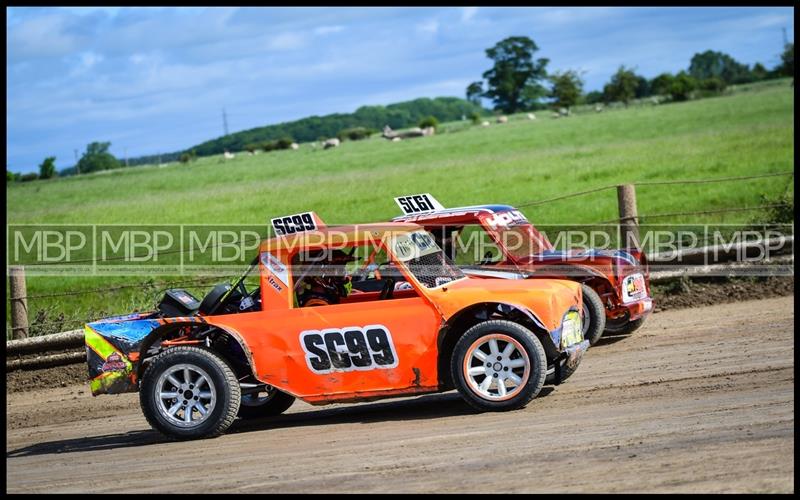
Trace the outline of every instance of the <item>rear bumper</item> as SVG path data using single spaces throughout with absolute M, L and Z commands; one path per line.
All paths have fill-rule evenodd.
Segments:
M 624 308 L 628 313 L 630 321 L 645 317 L 651 313 L 653 309 L 653 302 L 652 298 L 648 297 L 637 302 L 625 305 Z

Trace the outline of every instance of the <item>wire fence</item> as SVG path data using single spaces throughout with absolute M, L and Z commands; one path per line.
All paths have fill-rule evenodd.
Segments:
M 114 293 L 129 289 L 138 288 L 148 290 L 148 295 L 154 295 L 176 285 L 201 284 L 217 280 L 219 276 L 204 277 L 177 281 L 146 282 L 109 287 L 85 289 L 60 292 L 27 295 L 23 297 L 14 297 L 14 299 L 36 300 L 84 295 Z M 689 184 L 699 184 L 741 181 L 782 176 L 789 176 L 789 180 L 782 192 L 785 197 L 792 185 L 794 171 L 788 171 L 754 175 L 718 178 L 653 181 L 636 181 L 629 183 L 638 186 L 655 186 Z M 773 203 L 747 207 L 732 207 L 710 210 L 670 212 L 638 215 L 638 220 L 655 219 L 699 215 L 704 215 L 763 210 L 791 206 L 789 203 Z M 618 188 L 618 183 L 545 199 L 519 203 L 515 207 L 523 208 L 536 206 Z M 40 321 L 29 324 L 28 328 L 33 330 L 56 326 L 83 324 L 94 320 L 94 318 L 65 318 L 52 321 Z M 102 259 L 87 259 L 71 261 L 71 264 L 112 262 L 131 258 L 131 256 L 119 256 Z M 586 225 L 605 225 L 619 223 L 620 218 L 610 220 Z M 160 255 L 187 253 L 187 249 L 160 252 Z M 248 240 L 252 242 L 269 237 L 265 234 Z M 226 242 L 209 247 L 218 247 L 227 246 Z M 7 331 L 11 331 L 12 327 L 7 325 Z
M 695 215 L 706 215 L 732 212 L 755 211 L 773 208 L 791 206 L 791 204 L 785 203 L 779 203 L 775 204 L 768 204 L 749 207 L 732 207 L 713 210 L 693 211 L 649 214 L 638 215 L 636 218 L 640 221 L 648 219 L 680 216 Z M 615 223 L 619 221 L 619 218 L 597 223 L 597 225 L 602 225 Z
M 17 298 L 24 299 L 33 299 L 48 298 L 89 294 L 115 292 L 121 290 L 135 288 L 152 288 L 162 286 L 171 286 L 199 282 L 208 282 L 220 278 L 216 276 L 190 280 L 186 280 L 167 282 L 147 282 L 103 288 L 78 290 L 67 292 L 61 292 L 46 294 L 29 295 Z
M 671 185 L 676 184 L 699 184 L 723 182 L 748 180 L 781 176 L 794 176 L 794 171 L 788 171 L 748 176 L 702 179 L 691 179 L 660 181 L 635 181 L 628 183 L 637 186 Z M 572 193 L 552 198 L 521 203 L 514 205 L 520 208 L 535 206 L 562 200 L 586 195 L 611 189 L 615 189 L 621 184 L 613 184 L 599 187 L 588 190 Z M 789 182 L 783 194 L 788 192 L 792 179 L 790 178 Z
M 62 297 L 93 294 L 105 294 L 111 292 L 117 292 L 121 290 L 136 288 L 144 289 L 148 290 L 147 296 L 149 300 L 153 300 L 155 296 L 176 285 L 201 284 L 219 280 L 218 276 L 185 280 L 157 282 L 147 282 L 106 288 L 75 290 L 74 291 L 45 294 L 27 295 L 18 299 L 32 300 L 48 298 Z M 78 327 L 97 319 L 97 314 L 84 318 L 64 318 L 47 321 L 36 321 L 28 325 L 29 332 L 34 332 L 44 330 L 49 330 L 55 327 L 63 328 L 67 326 L 74 326 Z M 13 330 L 12 325 L 6 325 L 7 334 Z

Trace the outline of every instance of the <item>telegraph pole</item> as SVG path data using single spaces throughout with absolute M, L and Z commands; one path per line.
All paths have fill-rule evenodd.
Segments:
M 127 146 L 125 149 L 124 147 L 125 161 L 126 168 L 129 167 L 128 157 L 127 152 Z
M 76 170 L 76 175 L 79 175 L 80 173 L 79 163 L 78 156 L 78 150 L 76 149 L 74 149 L 75 160 L 76 162 L 75 166 Z
M 227 136 L 228 134 L 228 129 L 227 118 L 225 108 L 223 108 L 223 120 L 224 132 L 224 136 Z
M 783 41 L 784 49 L 788 44 L 788 40 L 785 27 L 782 27 L 783 37 Z

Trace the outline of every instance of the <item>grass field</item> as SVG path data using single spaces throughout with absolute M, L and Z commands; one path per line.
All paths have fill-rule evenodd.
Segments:
M 393 143 L 380 138 L 344 143 L 337 149 L 323 150 L 304 144 L 298 149 L 251 156 L 240 155 L 226 162 L 219 157 L 202 158 L 188 165 L 148 166 L 84 176 L 8 185 L 7 223 L 242 224 L 266 224 L 270 217 L 313 209 L 329 223 L 378 222 L 399 214 L 393 196 L 430 191 L 446 206 L 491 203 L 520 204 L 608 185 L 644 181 L 742 176 L 794 170 L 794 91 L 787 80 L 729 95 L 689 102 L 583 114 L 552 120 L 549 113 L 539 113 L 536 121 L 525 120 L 523 115 L 512 117 L 509 123 L 487 127 L 444 124 L 445 132 L 432 137 Z M 639 214 L 668 213 L 760 205 L 762 194 L 775 197 L 790 188 L 788 177 L 773 177 L 743 182 L 637 187 Z M 68 318 L 82 319 L 99 312 L 125 312 L 136 307 L 147 307 L 150 297 L 137 288 L 105 294 L 43 299 L 29 303 L 32 322 L 42 309 L 48 321 L 61 312 Z M 616 192 L 606 191 L 522 209 L 534 224 L 588 224 L 617 218 Z M 40 294 L 134 282 L 138 278 L 29 278 L 28 294 Z M 658 222 L 747 222 L 758 216 L 750 211 L 718 215 L 671 217 Z

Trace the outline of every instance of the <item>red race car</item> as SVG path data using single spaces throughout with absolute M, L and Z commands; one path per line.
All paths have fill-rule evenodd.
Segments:
M 634 248 L 607 250 L 588 249 L 557 251 L 545 235 L 541 233 L 530 223 L 522 212 L 509 205 L 478 205 L 447 209 L 428 193 L 394 198 L 405 215 L 392 218 L 397 222 L 415 222 L 431 232 L 449 257 L 469 274 L 476 276 L 498 274 L 498 270 L 512 270 L 523 273 L 530 278 L 550 278 L 567 279 L 579 282 L 583 285 L 583 323 L 584 337 L 594 344 L 605 334 L 627 334 L 639 328 L 653 308 L 646 255 L 641 250 Z

